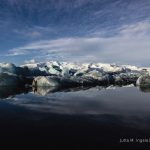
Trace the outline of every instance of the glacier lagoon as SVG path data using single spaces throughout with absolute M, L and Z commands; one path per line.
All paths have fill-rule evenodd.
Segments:
M 68 145 L 71 144 L 77 149 L 83 145 L 100 146 L 104 144 L 109 146 L 114 145 L 127 144 L 130 142 L 122 142 L 127 141 L 131 138 L 132 144 L 139 146 L 139 142 L 136 142 L 136 139 L 145 138 L 149 138 L 150 132 L 149 128 L 150 124 L 150 68 L 146 67 L 140 67 L 125 65 L 105 64 L 99 63 L 95 64 L 89 63 L 84 64 L 70 63 L 63 63 L 51 61 L 46 63 L 26 64 L 18 67 L 13 64 L 7 63 L 0 63 L 0 121 L 0 138 L 2 142 L 17 144 L 18 143 L 27 144 L 25 143 L 38 144 L 52 144 L 56 143 Z
M 71 144 L 78 148 L 82 145 L 87 145 L 96 146 L 100 146 L 104 144 L 115 145 L 122 144 L 121 140 L 131 138 L 135 140 L 138 138 L 149 138 L 150 132 L 149 128 L 150 124 L 150 88 L 144 88 L 140 89 L 132 84 L 131 85 L 121 86 L 105 86 L 85 87 L 67 88 L 63 89 L 54 87 L 49 87 L 31 88 L 1 87 L 0 90 L 0 130 L 1 135 L 0 136 L 1 141 L 13 143 L 32 143 L 36 144 L 40 143 L 44 144 L 48 143 L 51 144 L 56 143 L 68 145 Z M 139 142 L 133 142 L 139 146 Z

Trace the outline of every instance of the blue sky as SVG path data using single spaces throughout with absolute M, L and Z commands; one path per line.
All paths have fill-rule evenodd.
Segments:
M 21 64 L 29 62 L 40 62 L 52 60 L 80 62 L 102 62 L 106 63 L 129 64 L 141 66 L 149 66 L 150 50 L 150 0 L 0 0 L 0 62 L 11 62 L 17 64 Z

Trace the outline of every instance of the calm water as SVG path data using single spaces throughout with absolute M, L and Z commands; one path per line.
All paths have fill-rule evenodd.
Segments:
M 126 138 L 132 138 L 135 140 L 138 138 L 150 138 L 150 89 L 140 89 L 134 86 L 118 87 L 109 86 L 111 87 L 99 87 L 87 88 L 61 89 L 48 88 L 30 89 L 24 89 L 12 87 L 0 88 L 0 99 L 1 97 L 0 106 L 0 133 L 1 143 L 6 142 L 18 143 L 18 142 L 26 144 L 27 143 L 58 144 L 71 144 L 76 149 L 80 148 L 80 146 L 88 143 L 91 145 L 114 144 L 118 145 L 127 144 L 132 144 L 130 143 L 120 143 L 120 140 Z M 134 142 L 134 144 L 141 145 L 140 143 Z

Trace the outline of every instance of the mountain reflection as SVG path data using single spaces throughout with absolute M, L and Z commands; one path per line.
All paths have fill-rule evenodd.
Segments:
M 29 88 L 24 87 L 4 86 L 5 87 L 0 87 L 0 99 L 5 99 L 9 97 L 14 97 L 15 95 L 24 94 L 29 94 L 27 93 L 32 92 L 37 95 L 45 96 L 51 93 L 60 92 L 71 92 L 82 91 L 87 90 L 91 88 L 95 88 L 95 87 L 86 87 L 82 86 L 73 88 L 68 88 L 52 87 L 38 87 L 36 88 L 32 87 L 34 88 L 28 87 Z M 99 90 L 103 89 L 119 87 L 123 87 L 120 85 L 121 86 L 111 85 L 107 85 L 105 86 L 96 86 L 96 90 L 97 89 Z M 150 92 L 150 87 L 149 89 L 143 88 L 145 89 L 141 88 L 139 89 L 144 92 L 147 91 L 145 92 Z
M 66 88 L 52 87 L 40 87 L 34 88 L 33 86 L 33 89 L 32 89 L 34 93 L 35 94 L 43 96 L 45 96 L 51 93 L 60 92 L 74 92 L 82 90 L 81 91 L 87 90 L 93 87 L 80 87 L 70 88 Z M 106 88 L 104 86 L 100 88 L 99 86 L 99 89 L 104 88 Z
M 142 86 L 144 87 L 140 86 L 139 89 L 141 92 L 149 93 L 150 91 L 150 86 L 144 86 L 146 87 Z
M 20 87 L 4 86 L 5 87 L 0 87 L 0 99 L 5 99 L 9 97 L 14 97 L 15 95 L 24 94 L 22 93 L 26 94 L 32 90 L 31 88 Z
M 114 88 L 118 87 L 122 87 L 131 86 L 129 85 L 108 85 L 104 86 L 88 87 L 79 86 L 81 87 L 69 88 L 52 87 L 38 87 L 36 88 L 32 87 L 34 88 L 28 87 L 29 88 L 21 87 L 11 87 L 13 86 L 0 87 L 0 99 L 5 99 L 9 97 L 14 97 L 15 95 L 24 94 L 29 94 L 27 93 L 32 92 L 37 95 L 45 96 L 51 93 L 60 92 L 71 92 L 82 91 L 87 90 L 91 88 L 96 88 L 98 90 Z M 146 92 L 146 93 L 150 92 L 150 87 L 139 87 L 139 90 L 142 92 Z M 134 86 L 136 85 L 131 85 Z
M 27 93 L 32 92 L 37 95 L 45 96 L 51 93 L 60 92 L 71 92 L 83 90 L 87 90 L 91 88 L 92 87 L 82 87 L 70 88 L 66 88 L 50 87 L 40 87 L 36 88 L 32 87 L 34 88 L 29 87 L 27 88 L 23 87 L 5 86 L 4 87 L 0 87 L 0 99 L 5 99 L 9 97 L 15 97 L 15 95 L 24 94 L 29 94 Z M 102 87 L 100 88 L 104 88 L 106 87 Z

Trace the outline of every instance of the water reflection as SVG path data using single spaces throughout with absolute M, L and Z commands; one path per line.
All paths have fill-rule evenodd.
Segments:
M 138 88 L 133 85 L 119 86 L 110 85 L 108 86 L 85 87 L 67 88 L 44 87 L 35 88 L 32 89 L 30 88 L 4 87 L 0 89 L 0 99 L 6 99 L 5 101 L 18 106 L 22 106 L 28 109 L 43 112 L 48 112 L 62 114 L 88 114 L 92 115 L 101 114 L 107 114 L 138 115 L 150 115 L 150 100 L 149 102 L 150 94 L 147 92 L 150 92 L 150 88 Z
M 141 92 L 150 93 L 150 86 L 140 86 L 139 89 Z
M 71 142 L 79 140 L 87 142 L 87 140 L 97 142 L 97 143 L 104 142 L 108 143 L 110 142 L 114 143 L 114 142 L 118 143 L 119 139 L 123 137 L 125 138 L 132 137 L 137 138 L 139 135 L 144 138 L 150 135 L 149 127 L 150 125 L 150 93 L 144 92 L 146 91 L 150 92 L 149 88 L 143 89 L 136 87 L 133 85 L 120 86 L 112 85 L 106 86 L 87 87 L 67 88 L 56 88 L 52 87 L 32 89 L 30 88 L 26 88 L 6 87 L 0 88 L 0 95 L 1 99 L 5 99 L 5 101 L 0 101 L 0 110 L 1 128 L 0 133 L 3 129 L 6 131 L 11 131 L 15 136 L 18 131 L 18 139 L 20 139 L 20 135 L 26 135 L 25 128 L 30 138 L 32 135 L 34 140 L 35 139 L 34 135 L 40 131 L 42 138 L 39 138 L 40 143 L 43 137 L 47 137 L 48 141 L 51 141 L 48 139 L 54 140 L 54 136 L 56 140 L 61 136 L 59 142 L 63 139 L 68 142 L 71 138 Z M 22 141 L 27 141 L 27 139 Z M 4 105 L 3 103 L 8 104 Z M 11 124 L 12 130 L 10 127 Z
M 15 97 L 16 95 L 23 94 L 29 94 L 27 93 L 32 92 L 37 95 L 45 96 L 51 93 L 60 92 L 71 92 L 82 91 L 87 90 L 92 88 L 96 88 L 97 90 L 108 89 L 113 88 L 111 89 L 118 87 L 134 86 L 136 86 L 132 84 L 130 85 L 112 85 L 98 86 L 92 87 L 94 86 L 87 86 L 85 87 L 83 86 L 71 88 L 65 87 L 67 88 L 62 87 L 64 88 L 56 87 L 36 87 L 38 88 L 32 87 L 34 88 L 28 87 L 22 87 L 8 86 L 0 87 L 0 99 L 5 99 L 9 97 Z M 138 88 L 143 92 L 150 92 L 150 87 L 145 87 L 143 88 Z
M 5 87 L 0 87 L 0 99 L 5 99 L 9 97 L 14 97 L 19 94 L 23 94 L 22 93 L 26 94 L 32 90 L 31 88 L 20 87 L 10 86 L 6 87 L 8 86 L 3 86 Z
M 93 87 L 85 87 L 81 86 L 79 87 L 71 88 L 67 88 L 53 87 L 39 87 L 35 88 L 33 87 L 32 89 L 34 93 L 35 94 L 43 96 L 45 96 L 51 93 L 60 92 L 71 92 L 82 91 L 87 90 Z M 103 86 L 99 87 L 101 86 L 97 87 L 97 88 L 102 89 L 103 88 L 107 88 Z
M 13 88 L 12 92 L 5 87 L 5 98 L 7 94 L 7 102 L 15 105 L 22 106 L 28 109 L 43 112 L 48 112 L 60 114 L 74 114 L 85 115 L 90 114 L 94 115 L 99 114 L 108 114 L 137 115 L 139 114 L 146 115 L 150 113 L 150 102 L 149 100 L 150 94 L 141 92 L 138 88 L 133 85 L 121 86 L 123 87 L 117 86 L 112 85 L 110 86 L 83 87 L 69 88 L 63 88 L 46 87 L 42 88 L 42 87 L 34 89 L 20 89 Z M 4 99 L 4 93 L 3 96 L 1 95 Z

